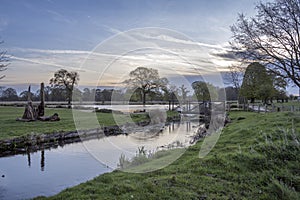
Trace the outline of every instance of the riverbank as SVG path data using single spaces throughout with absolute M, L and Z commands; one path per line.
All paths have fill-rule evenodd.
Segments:
M 300 197 L 300 177 L 299 173 L 300 159 L 300 114 L 287 112 L 262 114 L 245 112 L 230 112 L 231 123 L 223 129 L 223 132 L 217 144 L 214 148 L 205 158 L 201 159 L 198 157 L 203 139 L 195 145 L 187 149 L 183 156 L 169 166 L 157 171 L 149 173 L 137 174 L 121 172 L 117 170 L 111 173 L 104 174 L 92 180 L 74 187 L 67 189 L 56 195 L 47 199 L 299 199 Z M 43 197 L 38 198 L 39 199 L 46 199 Z
M 102 128 L 96 127 L 95 128 L 91 127 L 87 130 L 83 130 L 77 131 L 73 119 L 72 110 L 63 108 L 46 108 L 46 115 L 51 115 L 54 113 L 58 113 L 61 119 L 60 121 L 50 122 L 43 122 L 39 121 L 29 122 L 21 122 L 14 120 L 23 114 L 24 108 L 16 107 L 0 107 L 1 114 L 0 119 L 1 134 L 0 135 L 0 157 L 31 152 L 33 152 L 44 149 L 48 149 L 52 147 L 62 146 L 66 144 L 107 136 L 126 134 L 115 122 L 113 114 L 108 112 L 96 112 L 97 119 Z M 138 125 L 143 126 L 149 124 L 149 119 L 147 115 L 142 113 L 138 114 L 132 114 L 130 118 L 128 115 L 125 115 L 121 112 L 114 113 L 124 124 L 131 120 Z M 167 111 L 167 122 L 176 122 L 180 121 L 179 113 Z M 86 121 L 90 120 L 90 115 L 83 111 L 82 114 L 82 119 Z

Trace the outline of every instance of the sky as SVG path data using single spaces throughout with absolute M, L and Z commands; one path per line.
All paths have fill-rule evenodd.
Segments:
M 93 1 L 67 0 L 22 0 L 16 1 L 2 0 L 0 10 L 0 36 L 4 43 L 0 45 L 0 50 L 5 50 L 10 57 L 10 64 L 7 70 L 0 73 L 7 76 L 0 81 L 0 85 L 26 88 L 30 84 L 34 85 L 43 82 L 48 83 L 54 72 L 62 68 L 72 71 L 78 71 L 80 75 L 79 86 L 115 86 L 128 77 L 129 72 L 139 66 L 144 66 L 158 69 L 161 76 L 167 77 L 171 82 L 179 84 L 196 79 L 201 76 L 209 82 L 219 84 L 219 76 L 222 71 L 226 71 L 228 65 L 234 64 L 234 60 L 226 60 L 215 55 L 226 51 L 229 47 L 228 42 L 231 38 L 230 26 L 236 22 L 238 13 L 244 13 L 248 16 L 254 16 L 256 0 L 200 0 L 190 1 L 168 0 L 115 0 L 105 1 L 97 0 Z

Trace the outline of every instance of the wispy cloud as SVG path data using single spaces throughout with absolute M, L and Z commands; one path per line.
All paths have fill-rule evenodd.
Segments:
M 12 62 L 16 60 L 19 61 L 28 62 L 37 64 L 50 66 L 63 68 L 68 66 L 61 65 L 54 63 L 47 62 L 39 59 L 31 59 L 18 57 L 11 55 L 10 54 L 10 58 Z
M 92 52 L 90 51 L 74 50 L 59 50 L 43 49 L 26 48 L 22 48 L 14 47 L 16 48 L 11 48 L 11 51 L 17 52 L 28 53 L 37 53 L 54 54 L 88 54 Z
M 50 14 L 51 14 L 53 20 L 66 23 L 71 24 L 75 23 L 76 21 L 67 17 L 64 15 L 56 11 L 50 10 L 45 11 Z
M 158 69 L 161 75 L 166 77 L 198 75 L 217 73 L 218 68 L 222 68 L 231 62 L 229 58 L 221 58 L 218 53 L 227 51 L 225 46 L 221 45 L 209 44 L 193 41 L 187 38 L 170 35 L 153 31 L 135 31 L 131 32 L 120 33 L 115 36 L 104 42 L 93 51 L 62 49 L 44 49 L 22 48 L 12 48 L 10 52 L 14 52 L 11 57 L 13 66 L 20 67 L 29 66 L 36 70 L 44 70 L 44 78 L 58 69 L 63 68 L 70 70 L 75 70 L 80 72 L 80 85 L 110 85 L 113 83 L 120 83 L 128 76 L 129 72 L 139 66 L 149 67 Z
M 141 36 L 147 39 L 150 39 L 163 41 L 177 44 L 192 45 L 203 47 L 206 47 L 216 49 L 224 49 L 226 48 L 221 45 L 217 44 L 211 44 L 198 42 L 187 39 L 181 39 L 167 35 L 161 34 L 153 36 L 149 34 L 141 34 Z

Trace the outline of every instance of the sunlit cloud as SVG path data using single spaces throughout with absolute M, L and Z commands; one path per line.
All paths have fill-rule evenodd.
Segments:
M 22 78 L 16 78 L 17 71 L 15 70 L 8 70 L 7 76 L 11 79 L 15 76 L 16 80 L 10 82 L 24 82 L 24 79 L 40 82 L 44 79 L 48 80 L 52 76 L 54 72 L 62 68 L 73 71 L 78 71 L 80 74 L 80 85 L 87 85 L 94 86 L 118 84 L 128 76 L 129 72 L 140 66 L 150 67 L 158 69 L 161 75 L 165 77 L 184 76 L 192 76 L 217 73 L 234 62 L 234 58 L 220 56 L 221 53 L 227 51 L 226 45 L 218 45 L 201 43 L 184 38 L 157 33 L 146 33 L 141 31 L 141 33 L 125 34 L 119 33 L 117 38 L 112 38 L 112 45 L 108 45 L 104 44 L 94 51 L 90 51 L 63 49 L 64 50 L 50 49 L 18 48 L 11 48 L 12 55 L 11 58 L 14 69 L 20 68 L 23 73 L 18 75 Z M 29 75 L 34 74 L 40 74 L 33 78 Z M 13 77 L 11 73 L 16 73 Z M 137 48 L 141 46 L 146 48 Z M 127 49 L 133 49 L 128 52 Z M 29 71 L 33 73 L 26 73 Z

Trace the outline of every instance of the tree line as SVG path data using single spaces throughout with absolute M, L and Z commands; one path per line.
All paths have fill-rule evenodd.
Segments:
M 210 83 L 199 80 L 192 83 L 190 88 L 194 91 L 189 91 L 185 85 L 177 86 L 170 84 L 166 78 L 160 76 L 156 69 L 141 67 L 137 68 L 130 73 L 130 78 L 122 82 L 127 86 L 126 90 L 120 89 L 113 89 L 85 88 L 81 90 L 76 87 L 79 78 L 79 74 L 75 72 L 68 72 L 67 70 L 61 69 L 54 73 L 54 77 L 49 80 L 49 85 L 44 88 L 45 101 L 55 101 L 60 102 L 67 101 L 70 106 L 72 101 L 93 101 L 102 103 L 110 101 L 121 101 L 140 102 L 144 104 L 150 101 L 171 101 L 174 103 L 185 103 L 187 100 L 192 101 L 198 101 L 202 102 L 214 100 L 218 101 L 231 100 L 237 100 L 242 97 L 247 98 L 253 101 L 256 99 L 261 99 L 265 101 L 274 99 L 279 100 L 285 100 L 288 98 L 285 91 L 286 82 L 280 78 L 268 73 L 263 65 L 256 63 L 252 63 L 247 68 L 242 78 L 237 81 L 242 83 L 235 82 L 235 86 L 229 86 L 225 88 L 219 88 Z M 8 88 L 0 87 L 0 101 L 27 101 L 28 94 L 28 90 L 22 91 L 19 95 L 14 88 Z M 30 95 L 33 101 L 40 101 L 40 92 L 38 89 L 34 94 L 32 91 Z M 234 82 L 230 78 L 232 74 L 229 71 L 227 80 Z

